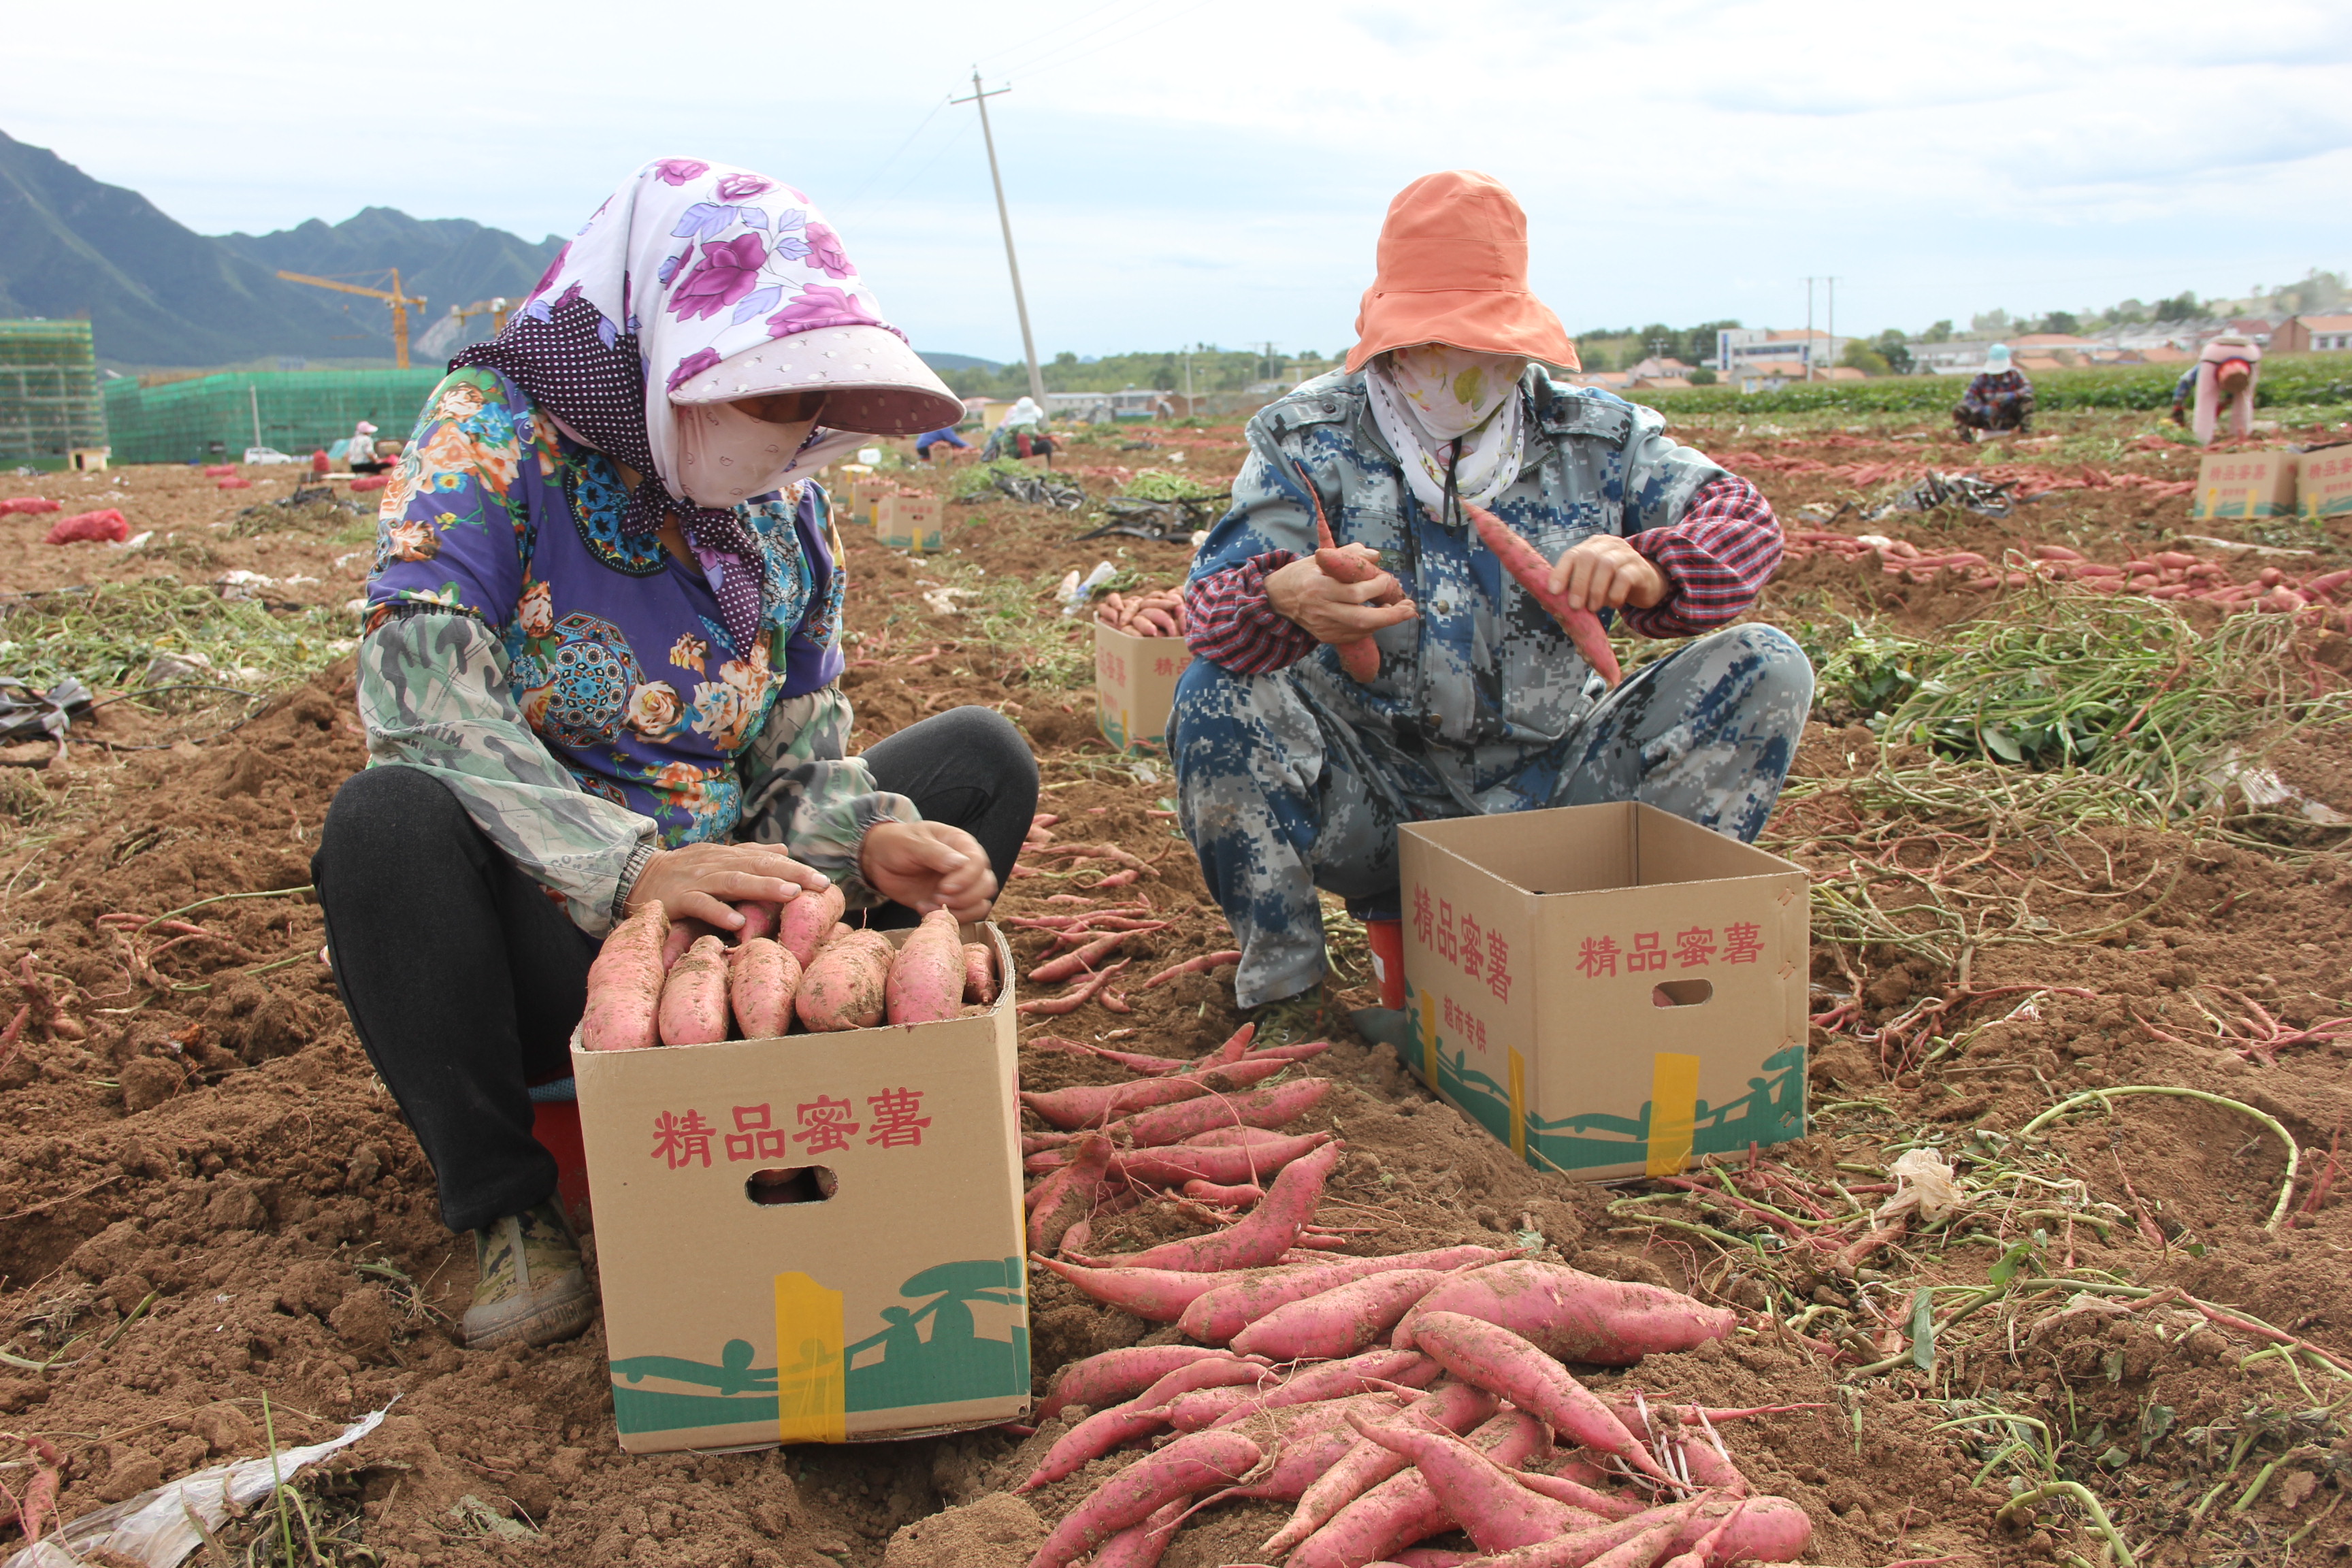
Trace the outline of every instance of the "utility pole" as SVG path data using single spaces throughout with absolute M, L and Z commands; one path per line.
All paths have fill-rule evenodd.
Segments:
M 1009 92 L 1010 88 L 984 91 L 975 65 L 972 77 L 974 91 L 970 99 L 950 100 L 953 103 L 974 102 L 978 108 L 1007 256 L 1009 270 L 1024 346 L 1031 396 L 1043 407 L 1046 397 L 1022 285 L 1009 216 L 985 104 L 986 98 Z
M 1837 280 L 1833 275 L 1826 279 L 1827 288 L 1827 335 L 1831 348 L 1834 350 L 1834 287 Z
M 1192 358 L 1190 348 L 1182 352 L 1184 384 L 1187 417 L 1192 416 L 1196 411 L 1193 405 Z
M 1815 352 L 1813 336 L 1814 277 L 1810 276 L 1806 279 L 1808 293 L 1805 343 L 1804 348 L 1805 376 L 1808 383 L 1813 379 L 1813 363 Z

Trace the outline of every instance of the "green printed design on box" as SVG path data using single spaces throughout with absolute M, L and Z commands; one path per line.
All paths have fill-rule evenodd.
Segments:
M 1696 1100 L 1692 1153 L 1727 1152 L 1797 1139 L 1804 1134 L 1805 1047 L 1796 1044 L 1774 1053 L 1760 1062 L 1761 1074 L 1748 1079 L 1748 1092 L 1720 1105 Z M 1528 1163 L 1566 1172 L 1643 1163 L 1647 1152 L 1652 1104 L 1645 1100 L 1632 1115 L 1591 1110 L 1547 1121 L 1529 1110 L 1524 1119 Z M 1465 1048 L 1449 1050 L 1446 1037 L 1437 1030 L 1423 1036 L 1420 993 L 1408 990 L 1415 1037 L 1433 1039 L 1438 1075 L 1429 1087 L 1454 1103 L 1500 1142 L 1511 1142 L 1508 1088 L 1469 1064 Z M 1408 1052 L 1408 1066 L 1426 1081 L 1422 1053 Z
M 844 1348 L 841 1368 L 847 1412 L 866 1412 L 1027 1394 L 1032 1382 L 1026 1322 L 1016 1317 L 1004 1341 L 978 1336 L 970 1302 L 985 1301 L 1024 1307 L 1022 1259 L 955 1261 L 921 1271 L 900 1285 L 898 1295 L 923 1303 L 911 1309 L 892 1304 L 882 1309 L 883 1330 Z M 779 1420 L 776 1368 L 753 1368 L 754 1347 L 749 1340 L 727 1341 L 714 1364 L 659 1354 L 625 1358 L 612 1363 L 616 1426 L 631 1434 L 751 1424 L 773 1425 Z M 710 1391 L 698 1394 L 635 1386 L 648 1379 Z M 763 1297 L 758 1307 L 764 1315 L 771 1304 Z

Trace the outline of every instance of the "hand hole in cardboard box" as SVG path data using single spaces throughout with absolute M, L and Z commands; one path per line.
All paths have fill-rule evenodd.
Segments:
M 1714 990 L 1711 982 L 1698 979 L 1663 982 L 1654 986 L 1652 998 L 1654 1005 L 1660 1008 L 1687 1006 L 1701 1005 L 1711 999 Z
M 760 1170 L 751 1173 L 745 1183 L 746 1195 L 753 1205 L 777 1205 L 821 1203 L 832 1199 L 838 1191 L 838 1180 L 834 1169 L 823 1166 Z

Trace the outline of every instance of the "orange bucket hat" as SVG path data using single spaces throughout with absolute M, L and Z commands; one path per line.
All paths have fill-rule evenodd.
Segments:
M 1347 357 L 1347 371 L 1360 371 L 1376 353 L 1433 342 L 1473 352 L 1521 356 L 1572 371 L 1581 368 L 1575 347 L 1556 315 L 1528 290 L 1527 224 L 1523 209 L 1502 183 L 1477 172 L 1457 170 L 1424 176 L 1407 186 L 1391 204 L 1379 240 L 1377 278 L 1363 296 L 1356 328 L 1360 339 Z

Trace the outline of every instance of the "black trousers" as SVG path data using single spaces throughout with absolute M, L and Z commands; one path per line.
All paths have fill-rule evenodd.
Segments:
M 530 1134 L 532 1110 L 525 1085 L 568 1071 L 568 1040 L 584 1008 L 586 972 L 598 946 L 478 830 L 455 796 L 427 773 L 394 765 L 372 768 L 347 780 L 331 804 L 312 863 L 337 984 L 360 1039 L 436 1172 L 442 1216 L 454 1231 L 476 1228 L 548 1198 L 557 1183 L 553 1160 Z M 965 706 L 912 725 L 863 752 L 883 790 L 909 796 L 924 818 L 964 828 L 982 845 L 1001 883 L 1007 879 L 1035 808 L 1038 777 L 1034 760 L 1016 729 L 993 710 Z M 912 925 L 914 911 L 888 903 L 867 912 L 869 925 Z

